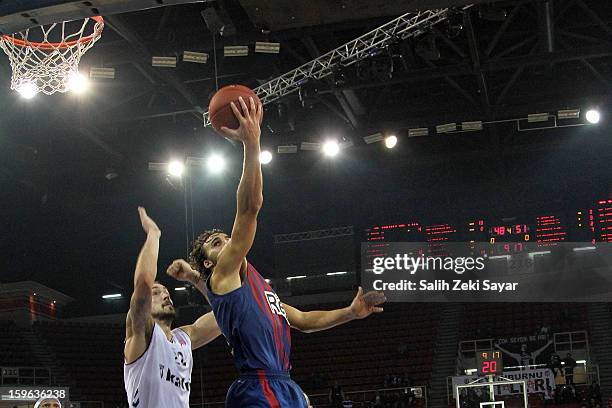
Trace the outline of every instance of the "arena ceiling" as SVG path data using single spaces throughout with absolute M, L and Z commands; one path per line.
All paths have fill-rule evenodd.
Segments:
M 267 107 L 265 127 L 271 144 L 317 138 L 327 126 L 358 137 L 378 130 L 430 126 L 449 121 L 506 119 L 537 111 L 608 103 L 611 76 L 612 4 L 590 0 L 552 0 L 547 2 L 523 0 L 482 3 L 458 13 L 423 36 L 394 44 L 373 58 L 336 73 L 333 77 L 317 85 L 317 94 L 305 109 L 295 93 Z M 185 1 L 120 1 L 80 2 L 56 0 L 57 7 L 72 6 L 68 15 L 112 9 L 103 37 L 81 62 L 81 70 L 102 66 L 116 69 L 115 80 L 96 82 L 88 96 L 78 100 L 62 97 L 50 98 L 28 107 L 40 122 L 48 115 L 96 145 L 102 156 L 124 156 L 126 152 L 121 132 L 134 126 L 155 129 L 178 124 L 202 131 L 202 114 L 216 88 L 230 83 L 242 83 L 253 87 L 292 69 L 374 28 L 405 11 L 425 7 L 465 5 L 466 1 L 377 1 L 317 1 L 301 2 L 230 0 L 162 6 Z M 256 41 L 280 42 L 282 51 L 277 55 L 254 54 L 244 57 L 222 57 L 225 45 L 251 45 Z M 0 59 L 0 83 L 6 112 L 20 111 L 22 105 L 8 89 L 10 68 L 5 57 Z M 201 14 L 206 9 L 225 26 L 225 35 L 216 35 L 217 69 L 213 65 L 213 36 Z M 184 50 L 209 53 L 211 57 L 206 65 L 183 63 L 180 58 Z M 178 56 L 179 64 L 175 69 L 151 67 L 151 56 Z M 136 4 L 159 6 L 144 11 L 114 14 L 128 3 L 133 10 Z M 30 9 L 40 2 L 23 0 L 15 3 Z M 10 27 L 12 20 L 6 16 L 0 23 Z M 73 7 L 93 4 L 76 13 Z
M 612 3 L 593 0 L 527 0 L 480 2 L 462 13 L 466 1 L 342 1 L 226 0 L 199 2 L 140 0 L 60 1 L 44 2 L 52 9 L 36 10 L 37 0 L 0 3 L 0 26 L 3 30 L 58 15 L 87 16 L 95 8 L 107 17 L 102 38 L 82 60 L 81 71 L 87 73 L 91 67 L 116 68 L 113 80 L 95 80 L 86 96 L 58 95 L 25 101 L 9 88 L 11 70 L 7 58 L 0 54 L 0 182 L 3 189 L 1 219 L 7 233 L 2 235 L 3 270 L 10 271 L 11 280 L 32 279 L 69 288 L 72 281 L 88 286 L 88 268 L 108 270 L 108 277 L 96 273 L 82 297 L 92 297 L 108 285 L 127 286 L 140 237 L 134 208 L 139 202 L 154 206 L 174 243 L 163 251 L 167 260 L 184 251 L 183 191 L 148 171 L 148 162 L 163 162 L 172 157 L 200 156 L 209 149 L 219 149 L 235 156 L 231 179 L 225 187 L 212 180 L 196 191 L 200 201 L 195 210 L 224 214 L 230 223 L 241 152 L 203 126 L 202 114 L 216 88 L 233 82 L 257 86 L 375 28 L 406 11 L 426 7 L 456 6 L 457 12 L 446 22 L 436 26 L 418 38 L 394 43 L 368 60 L 340 70 L 315 86 L 316 90 L 304 104 L 295 93 L 267 106 L 261 143 L 272 149 L 281 144 L 320 141 L 331 135 L 354 142 L 358 160 L 375 163 L 390 186 L 384 196 L 371 201 L 397 201 L 402 194 L 416 199 L 425 212 L 423 194 L 433 194 L 431 185 L 443 180 L 444 199 L 436 204 L 452 208 L 458 195 L 470 190 L 461 183 L 486 176 L 486 184 L 522 192 L 516 195 L 506 192 L 495 199 L 508 208 L 522 200 L 537 166 L 520 178 L 512 176 L 516 164 L 506 162 L 500 167 L 481 157 L 496 157 L 511 151 L 533 165 L 534 155 L 558 149 L 562 139 L 539 135 L 518 138 L 511 126 L 465 136 L 406 138 L 406 130 L 468 120 L 500 121 L 565 108 L 609 107 L 612 87 Z M 277 219 L 308 218 L 313 228 L 351 224 L 351 208 L 325 205 L 329 196 L 350 203 L 355 197 L 337 195 L 348 185 L 352 191 L 377 191 L 381 183 L 352 178 L 353 172 L 330 165 L 316 172 L 312 152 L 301 152 L 278 159 L 276 179 L 268 182 L 267 206 Z M 383 159 L 381 148 L 365 145 L 362 137 L 385 130 L 399 133 L 403 146 L 392 159 Z M 575 152 L 576 145 L 563 145 L 568 157 L 600 163 L 610 159 L 610 138 L 603 138 L 585 151 Z M 279 42 L 280 54 L 251 54 L 245 57 L 223 57 L 223 46 L 252 45 L 257 41 Z M 299 224 L 268 224 L 261 237 L 264 242 L 274 233 L 309 229 Z M 184 50 L 209 53 L 208 64 L 187 64 L 180 58 Z M 178 56 L 177 68 L 151 67 L 151 56 Z M 216 15 L 225 27 L 224 35 L 213 35 L 201 14 Z M 382 168 L 391 163 L 395 166 L 422 166 L 420 173 L 393 173 Z M 592 164 L 595 176 L 585 182 L 600 186 L 606 170 Z M 576 174 L 550 181 L 570 185 L 582 183 Z M 335 170 L 341 175 L 334 187 L 321 184 Z M 195 224 L 211 224 L 208 215 Z M 376 206 L 358 213 L 367 217 Z M 304 218 L 300 211 L 320 216 Z M 70 258 L 80 259 L 72 270 Z M 73 287 L 68 294 L 78 299 Z M 212 61 L 216 49 L 217 69 Z

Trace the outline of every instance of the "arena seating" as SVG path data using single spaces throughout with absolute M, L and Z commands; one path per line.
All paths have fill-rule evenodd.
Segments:
M 346 391 L 381 388 L 387 375 L 400 374 L 411 379 L 413 384 L 421 385 L 429 381 L 433 357 L 433 341 L 437 327 L 436 310 L 424 305 L 387 305 L 385 312 L 366 321 L 356 321 L 331 331 L 308 334 L 293 332 L 292 376 L 310 393 L 327 393 L 327 381 L 322 384 L 313 384 L 312 377 L 318 375 L 329 381 L 339 380 Z M 76 387 L 72 392 L 75 399 L 88 400 L 101 400 L 108 403 L 120 403 L 124 398 L 123 388 L 122 355 L 124 329 L 121 325 L 55 322 L 51 323 L 37 323 L 34 328 L 56 355 L 60 363 L 73 377 Z M 194 354 L 194 370 L 192 376 L 192 402 L 201 401 L 202 390 L 206 401 L 222 401 L 230 384 L 237 376 L 228 347 L 223 338 L 219 338 L 208 346 Z M 405 353 L 399 353 L 397 348 L 402 345 L 407 346 Z M 203 380 L 203 390 L 200 389 L 200 374 Z
M 125 336 L 125 328 L 117 324 L 103 324 L 48 322 L 34 324 L 35 329 L 39 335 L 56 355 L 59 362 L 71 375 L 76 387 L 71 389 L 71 399 L 78 400 L 103 401 L 107 403 L 120 403 L 126 400 L 123 385 L 123 340 Z
M 0 321 L 0 350 L 3 350 L 0 354 L 0 366 L 26 367 L 41 366 L 34 357 L 26 342 L 22 338 L 20 329 L 11 321 Z
M 337 379 L 346 391 L 383 388 L 386 376 L 398 374 L 409 379 L 413 385 L 427 385 L 430 381 L 439 314 L 436 307 L 426 304 L 386 304 L 385 312 L 362 321 L 356 321 L 329 331 L 307 334 L 293 331 L 292 375 L 308 394 L 327 393 L 329 384 Z M 60 321 L 51 323 L 36 323 L 35 330 L 55 354 L 61 365 L 71 374 L 76 388 L 71 391 L 74 399 L 103 401 L 112 404 L 122 404 L 125 400 L 123 388 L 122 355 L 124 327 L 120 324 L 69 323 Z M 463 304 L 456 306 L 464 308 L 460 334 L 462 339 L 474 339 L 485 335 L 504 336 L 533 334 L 546 323 L 555 331 L 584 329 L 587 321 L 586 308 L 579 304 L 515 304 Z M 220 338 L 194 354 L 194 370 L 192 376 L 192 403 L 222 401 L 229 386 L 238 374 L 233 365 L 229 349 L 224 338 Z M 14 326 L 3 326 L 0 340 L 4 344 Z M 332 308 L 340 305 L 325 305 L 317 308 Z M 5 359 L 7 365 L 18 361 Z
M 356 321 L 329 331 L 307 334 L 292 331 L 292 376 L 308 394 L 327 393 L 329 384 L 337 379 L 346 391 L 382 388 L 386 376 L 392 374 L 400 374 L 411 379 L 413 385 L 423 385 L 429 382 L 433 357 L 434 338 L 437 328 L 437 314 L 435 308 L 424 304 L 397 304 L 386 306 L 384 313 L 363 321 Z M 224 339 L 218 339 L 199 353 L 205 361 L 203 371 L 206 402 L 222 401 L 229 386 L 238 374 L 231 362 L 229 351 Z M 200 400 L 200 391 L 194 386 L 191 400 L 196 402 Z M 196 364 L 193 375 L 194 383 L 199 377 L 199 364 Z M 314 375 L 327 380 L 318 385 L 312 379 Z M 405 354 L 398 352 L 398 347 L 407 346 Z M 325 305 L 320 308 L 335 308 L 341 305 Z
M 526 336 L 535 334 L 544 326 L 548 327 L 551 332 L 561 332 L 587 329 L 586 325 L 587 319 L 587 305 L 575 303 L 472 303 L 462 305 L 464 310 L 460 336 L 461 340 L 471 340 L 494 337 Z

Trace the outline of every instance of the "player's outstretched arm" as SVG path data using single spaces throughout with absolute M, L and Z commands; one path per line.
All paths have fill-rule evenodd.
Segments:
M 188 334 L 191 340 L 192 351 L 209 343 L 218 337 L 221 333 L 214 316 L 213 312 L 208 312 L 196 320 L 193 324 L 180 327 L 183 330 Z
M 327 311 L 317 311 L 303 312 L 289 305 L 283 304 L 285 310 L 289 321 L 292 327 L 303 332 L 309 333 L 329 329 L 356 319 L 362 319 L 367 317 L 373 313 L 380 313 L 384 309 L 379 306 L 387 300 L 382 292 L 369 292 L 364 295 L 361 286 L 358 291 L 350 306 L 339 309 Z
M 146 240 L 139 254 L 135 270 L 134 281 L 134 290 L 130 302 L 130 307 L 126 320 L 126 339 L 124 349 L 125 360 L 128 364 L 139 358 L 145 351 L 147 347 L 148 335 L 152 329 L 151 307 L 152 289 L 157 273 L 157 262 L 159 250 L 159 240 L 161 236 L 161 232 L 157 225 L 147 214 L 143 207 L 139 207 L 138 210 L 142 226 L 147 236 Z
M 263 108 L 261 104 L 256 104 L 253 98 L 249 98 L 249 105 L 240 97 L 241 112 L 232 102 L 231 107 L 240 124 L 238 130 L 233 130 L 223 127 L 220 133 L 231 139 L 240 140 L 244 146 L 244 159 L 242 176 L 237 191 L 237 211 L 230 239 L 219 255 L 218 261 L 213 270 L 213 280 L 222 279 L 230 275 L 237 275 L 241 265 L 251 247 L 255 237 L 258 213 L 262 206 L 263 200 L 262 178 L 261 165 L 259 160 L 260 152 L 260 123 L 263 113 Z
M 194 350 L 207 344 L 220 335 L 220 331 L 213 313 L 211 312 L 205 314 L 198 319 L 192 325 L 182 326 L 181 329 L 185 331 L 189 336 Z M 189 282 L 194 286 L 206 297 L 206 293 L 203 280 L 200 273 L 192 268 L 184 259 L 178 259 L 173 261 L 167 270 L 167 274 L 177 280 L 185 282 Z

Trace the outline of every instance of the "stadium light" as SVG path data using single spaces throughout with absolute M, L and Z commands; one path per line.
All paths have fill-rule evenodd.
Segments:
M 16 91 L 24 98 L 27 99 L 31 99 L 37 94 L 38 90 L 38 88 L 35 83 L 34 83 L 30 81 L 25 81 L 16 87 Z
M 185 62 L 189 62 L 203 64 L 207 63 L 208 59 L 208 55 L 209 54 L 190 51 L 184 51 L 183 54 L 183 61 Z
M 382 134 L 383 133 L 378 132 L 364 137 L 363 140 L 364 140 L 366 144 L 370 144 L 378 142 L 383 140 L 384 138 Z
M 115 79 L 115 68 L 95 67 L 91 67 L 90 70 L 89 77 L 95 79 Z
M 71 74 L 68 80 L 68 88 L 72 91 L 76 93 L 82 93 L 87 90 L 88 86 L 88 81 L 86 77 L 78 72 L 73 72 L 75 73 Z
M 549 113 L 537 113 L 533 114 L 528 114 L 527 121 L 528 119 L 528 123 L 533 123 L 544 122 L 548 121 L 550 116 Z
M 342 150 L 352 147 L 354 145 L 352 140 L 349 140 L 345 142 L 339 144 L 339 149 Z
M 255 52 L 258 53 L 279 54 L 280 50 L 280 43 L 266 42 L 256 42 L 255 45 Z
M 586 116 L 585 116 L 587 121 L 592 124 L 597 124 L 600 120 L 600 112 L 597 110 L 593 109 L 586 111 Z
M 331 276 L 342 275 L 348 274 L 348 272 L 344 271 L 340 272 L 334 272 L 326 273 L 327 276 Z
M 455 132 L 457 131 L 457 124 L 455 123 L 448 123 L 446 124 L 437 125 L 436 128 L 436 132 L 440 134 Z
M 332 157 L 337 155 L 340 149 L 338 143 L 335 141 L 328 141 L 323 144 L 323 151 L 326 156 Z
M 122 295 L 118 293 L 114 293 L 116 294 L 111 294 L 103 295 L 102 298 L 105 299 L 117 299 L 122 297 Z
M 394 148 L 397 144 L 398 140 L 396 136 L 394 135 L 390 135 L 385 138 L 385 146 L 389 149 L 390 149 Z
M 249 53 L 249 47 L 247 46 L 225 46 L 224 49 L 224 57 L 232 57 L 247 56 Z
M 483 122 L 481 121 L 466 121 L 461 123 L 461 127 L 462 131 L 479 131 L 483 130 Z
M 408 137 L 413 137 L 428 136 L 429 134 L 429 129 L 427 128 L 415 128 L 413 129 L 409 129 L 408 132 Z
M 578 119 L 580 115 L 580 109 L 565 109 L 563 110 L 558 110 L 557 115 L 558 119 Z
M 321 143 L 315 142 L 301 142 L 300 147 L 301 150 L 308 151 L 316 151 L 321 149 Z
M 573 248 L 573 251 L 575 252 L 586 251 L 590 251 L 598 249 L 594 246 L 587 246 L 585 247 L 577 247 Z
M 213 154 L 208 158 L 207 163 L 207 167 L 210 172 L 216 174 L 220 173 L 224 170 L 225 166 L 225 161 L 222 156 L 221 156 L 217 154 Z
M 291 276 L 286 278 L 286 280 L 290 281 L 292 280 L 306 278 L 306 275 L 301 275 L 297 276 Z
M 185 291 L 186 289 L 186 287 L 177 287 L 176 286 L 175 291 Z
M 174 57 L 153 56 L 151 61 L 151 65 L 154 67 L 176 67 L 177 63 L 177 59 L 178 58 Z
M 261 151 L 259 159 L 261 164 L 265 165 L 270 163 L 271 162 L 273 157 L 271 152 L 267 150 Z
M 177 160 L 173 160 L 168 164 L 168 168 L 167 170 L 169 175 L 170 175 L 177 178 L 183 177 L 182 176 L 185 170 L 185 167 L 183 162 Z
M 298 146 L 296 145 L 279 145 L 277 151 L 280 154 L 293 154 L 297 153 L 298 149 Z
M 536 252 L 530 252 L 529 251 L 528 256 L 533 259 L 534 257 L 534 256 L 550 254 L 552 252 L 550 251 L 540 251 Z

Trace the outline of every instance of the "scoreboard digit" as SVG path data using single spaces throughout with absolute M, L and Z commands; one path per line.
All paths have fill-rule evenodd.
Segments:
M 477 372 L 479 376 L 499 375 L 499 374 L 503 373 L 503 365 L 502 352 L 495 350 L 489 351 L 480 351 L 476 353 Z

